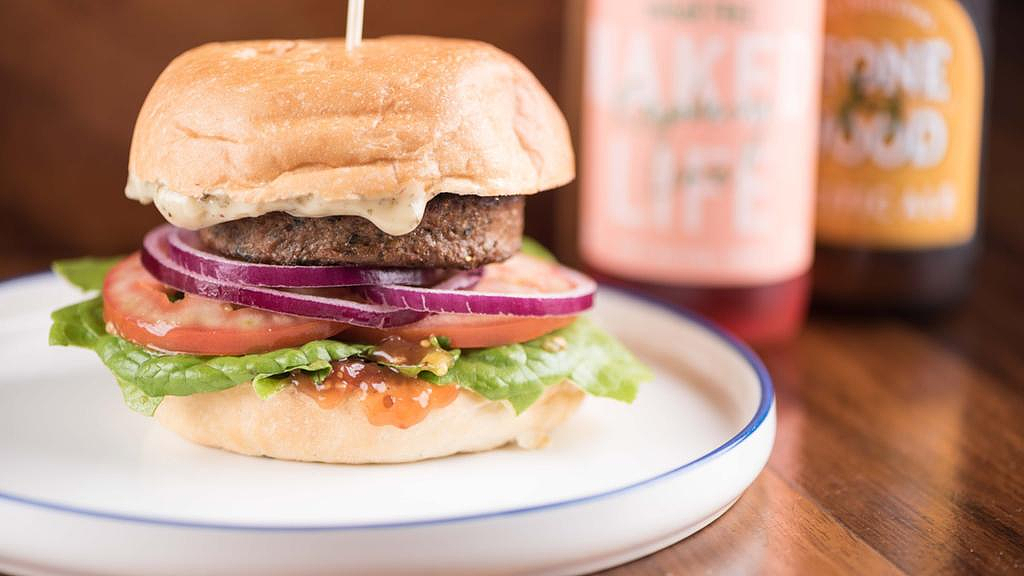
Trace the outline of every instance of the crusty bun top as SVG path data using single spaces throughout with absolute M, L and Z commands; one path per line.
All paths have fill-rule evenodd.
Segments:
M 420 212 L 428 199 L 443 191 L 484 196 L 529 194 L 568 183 L 574 176 L 573 155 L 566 121 L 550 96 L 523 64 L 503 51 L 483 42 L 425 37 L 399 36 L 365 40 L 358 49 L 347 53 L 343 39 L 246 41 L 202 45 L 177 57 L 159 77 L 145 101 L 134 130 L 129 163 L 128 197 L 155 202 L 170 222 L 192 229 L 281 209 L 299 216 L 366 215 L 388 233 L 405 233 L 416 227 L 391 208 L 409 204 Z

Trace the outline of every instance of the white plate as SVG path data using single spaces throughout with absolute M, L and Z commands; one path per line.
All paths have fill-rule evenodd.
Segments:
M 119 389 L 91 351 L 46 346 L 50 310 L 82 297 L 47 273 L 0 285 L 0 545 L 0 570 L 20 574 L 204 574 L 529 573 L 568 574 L 600 569 L 643 556 L 690 535 L 721 515 L 753 480 L 765 464 L 775 437 L 775 413 L 772 389 L 764 368 L 749 350 L 701 322 L 621 292 L 603 288 L 594 316 L 657 371 L 657 379 L 643 387 L 634 405 L 589 397 L 580 412 L 553 436 L 551 446 L 539 451 L 507 449 L 404 465 L 343 466 L 286 462 L 235 455 L 190 444 L 122 406 Z

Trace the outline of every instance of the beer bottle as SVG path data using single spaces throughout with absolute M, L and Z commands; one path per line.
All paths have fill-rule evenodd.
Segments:
M 920 0 L 885 1 L 833 0 L 827 1 L 817 220 L 817 242 L 814 282 L 815 297 L 825 303 L 862 309 L 934 309 L 955 302 L 967 289 L 975 254 L 985 87 L 983 38 L 989 22 L 989 1 Z

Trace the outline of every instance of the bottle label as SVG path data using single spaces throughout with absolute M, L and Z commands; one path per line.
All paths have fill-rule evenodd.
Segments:
M 811 256 L 823 13 L 821 0 L 646 0 L 642 1 L 590 0 L 586 3 L 586 38 L 582 122 L 581 249 L 587 262 L 621 277 L 660 283 L 719 286 L 760 284 L 792 278 L 808 270 Z
M 818 239 L 829 244 L 899 249 L 929 248 L 958 245 L 969 241 L 975 232 L 983 97 L 983 60 L 974 24 L 958 2 L 947 0 L 829 0 L 827 9 L 817 224 Z

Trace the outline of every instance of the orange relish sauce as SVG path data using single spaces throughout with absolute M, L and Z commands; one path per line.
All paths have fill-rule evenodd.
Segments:
M 416 365 L 421 363 L 430 353 L 433 349 L 429 341 L 414 342 L 395 336 L 388 336 L 376 345 L 370 356 L 374 360 L 396 365 Z
M 444 407 L 453 402 L 458 394 L 458 386 L 436 386 L 420 379 L 407 376 L 386 367 L 356 359 L 349 359 L 332 363 L 334 370 L 318 387 L 307 374 L 297 373 L 292 375 L 291 382 L 300 391 L 315 400 L 322 409 L 330 409 L 337 406 L 350 396 L 355 396 L 362 405 L 369 422 L 377 426 L 391 425 L 405 430 L 423 420 L 431 410 Z

